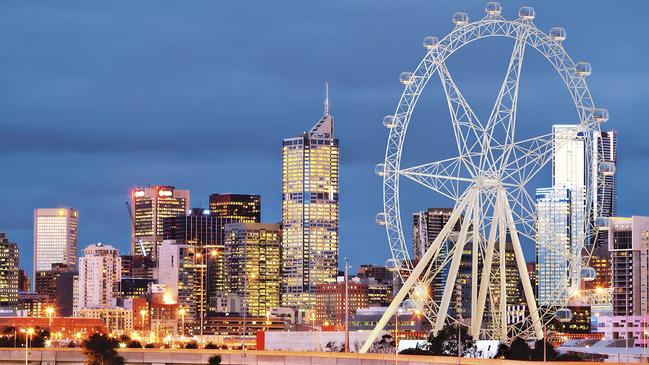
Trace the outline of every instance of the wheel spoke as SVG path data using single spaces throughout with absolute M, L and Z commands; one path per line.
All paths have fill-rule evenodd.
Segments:
M 466 172 L 466 157 L 461 156 L 448 159 L 420 165 L 399 170 L 399 175 L 406 177 L 424 186 L 449 198 L 457 201 L 464 192 L 466 186 L 473 181 Z
M 489 143 L 492 147 L 499 146 L 509 146 L 513 144 L 515 131 L 517 103 L 518 99 L 518 89 L 522 63 L 525 51 L 528 32 L 526 27 L 521 27 L 516 34 L 516 40 L 505 77 L 495 102 L 485 129 L 485 138 L 489 138 Z M 482 168 L 496 168 L 497 166 L 492 163 L 495 157 L 491 157 L 491 161 L 488 159 L 482 159 L 480 166 Z M 507 160 L 510 149 L 506 147 L 502 149 L 503 158 L 501 164 Z M 501 158 L 497 155 L 495 159 Z
M 487 145 L 484 145 L 485 139 L 485 131 L 478 118 L 464 97 L 451 76 L 446 64 L 438 57 L 438 72 L 446 97 L 459 155 L 470 156 L 468 160 L 464 162 L 466 168 L 470 171 L 472 175 L 475 175 L 475 167 L 479 161 L 473 161 L 473 157 L 481 157 L 484 151 L 488 150 Z

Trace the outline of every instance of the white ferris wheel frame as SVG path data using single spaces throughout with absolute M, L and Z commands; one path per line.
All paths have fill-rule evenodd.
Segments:
M 506 308 L 490 315 L 496 328 L 484 329 L 485 301 L 493 284 L 501 287 L 499 298 L 490 299 L 505 308 L 504 263 L 493 273 L 489 270 L 478 271 L 478 254 L 473 255 L 471 294 L 472 298 L 471 319 L 469 329 L 474 338 L 497 338 L 507 341 L 514 336 L 543 337 L 543 326 L 548 319 L 548 310 L 537 308 L 518 234 L 532 239 L 536 231 L 534 202 L 524 186 L 552 160 L 553 151 L 561 147 L 560 131 L 515 142 L 515 132 L 519 77 L 526 47 L 535 49 L 550 62 L 568 88 L 578 114 L 580 124 L 564 133 L 583 132 L 585 144 L 585 227 L 578 247 L 569 252 L 571 279 L 568 285 L 574 288 L 582 266 L 587 265 L 590 255 L 585 244 L 595 230 L 590 218 L 598 210 L 590 195 L 598 183 L 589 169 L 597 168 L 593 138 L 600 129 L 600 124 L 608 119 L 608 112 L 595 106 L 586 82 L 591 66 L 585 73 L 569 56 L 561 43 L 566 35 L 553 37 L 538 29 L 533 22 L 534 10 L 528 7 L 520 8 L 518 20 L 508 20 L 502 17 L 499 3 L 488 3 L 486 17 L 471 23 L 465 13 L 457 13 L 454 17 L 455 28 L 442 40 L 427 36 L 424 43 L 427 53 L 413 72 L 400 75 L 405 87 L 394 115 L 383 121 L 390 131 L 384 161 L 377 173 L 383 177 L 384 211 L 376 217 L 385 226 L 394 264 L 398 263 L 403 286 L 360 351 L 366 352 L 405 299 L 422 296 L 421 285 L 430 285 L 432 261 L 439 257 L 441 240 L 446 240 L 461 215 L 465 215 L 456 245 L 443 263 L 450 266 L 450 276 L 446 282 L 441 303 L 432 302 L 430 296 L 417 305 L 431 322 L 435 333 L 450 319 L 447 315 L 436 316 L 447 311 L 463 247 L 472 244 L 472 252 L 482 252 L 483 267 L 492 267 L 492 261 L 504 252 L 504 236 L 510 233 L 529 314 L 523 325 L 514 330 L 508 328 Z M 490 37 L 505 37 L 514 39 L 515 43 L 506 75 L 488 121 L 481 123 L 454 82 L 445 64 L 446 59 L 465 45 Z M 453 158 L 407 168 L 401 168 L 401 158 L 406 132 L 418 99 L 431 77 L 438 74 L 446 95 L 459 155 Z M 399 179 L 402 175 L 456 202 L 449 221 L 415 267 L 411 261 L 402 227 L 399 200 Z M 475 236 L 469 232 L 469 226 L 478 226 Z M 557 294 L 566 288 L 557 288 Z M 496 128 L 502 136 L 496 136 Z

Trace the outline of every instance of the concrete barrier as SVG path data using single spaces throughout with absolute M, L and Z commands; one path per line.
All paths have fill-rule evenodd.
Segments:
M 221 355 L 223 365 L 375 365 L 424 365 L 429 364 L 452 365 L 458 364 L 458 359 L 454 357 L 421 356 L 411 355 L 377 354 L 314 352 L 260 351 L 245 351 L 223 350 L 178 350 L 156 349 L 119 349 L 119 354 L 124 357 L 126 365 L 206 365 L 210 356 Z M 83 365 L 85 360 L 81 348 L 53 348 L 51 349 L 30 349 L 28 356 L 28 365 Z M 25 365 L 25 349 L 0 349 L 0 365 Z M 529 365 L 529 362 L 505 360 L 461 358 L 460 365 Z M 546 365 L 585 365 L 602 363 L 574 362 L 550 362 Z

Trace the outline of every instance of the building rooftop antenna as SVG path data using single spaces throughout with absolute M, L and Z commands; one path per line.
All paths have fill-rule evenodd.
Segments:
M 324 116 L 329 116 L 329 89 L 328 82 L 325 81 L 325 90 L 324 109 Z

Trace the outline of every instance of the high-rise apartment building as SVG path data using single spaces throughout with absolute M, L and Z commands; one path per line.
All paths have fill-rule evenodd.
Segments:
M 177 304 L 179 308 L 183 308 L 187 312 L 186 322 L 186 326 L 189 326 L 197 320 L 206 315 L 206 308 L 200 305 L 204 302 L 205 294 L 201 289 L 201 278 L 198 276 L 202 273 L 195 270 L 200 263 L 200 259 L 197 255 L 196 247 L 191 244 L 178 244 L 172 240 L 164 240 L 160 247 L 158 267 L 159 267 L 159 284 L 165 285 L 165 296 L 162 298 L 167 302 L 164 304 Z
M 195 276 L 203 275 L 204 280 L 202 281 L 204 294 L 201 298 L 203 299 L 203 308 L 208 311 L 213 311 L 216 307 L 216 298 L 224 291 L 223 254 L 223 234 L 224 222 L 231 219 L 223 218 L 213 215 L 207 210 L 196 208 L 190 210 L 190 214 L 164 219 L 164 240 L 173 240 L 178 245 L 193 245 L 200 256 L 199 265 L 195 265 L 196 271 Z
M 617 215 L 617 191 L 616 187 L 617 149 L 617 131 L 604 131 L 597 134 L 593 140 L 595 144 L 595 158 L 593 159 L 597 165 L 592 170 L 594 175 L 592 180 L 598 184 L 593 190 L 595 194 L 592 200 L 596 202 L 599 209 L 596 213 L 596 217 L 612 217 Z
M 577 265 L 569 265 L 571 257 L 579 257 L 587 240 L 587 224 L 589 218 L 586 214 L 586 139 L 578 125 L 554 125 L 552 129 L 554 147 L 552 163 L 552 188 L 540 188 L 536 190 L 537 230 L 536 244 L 537 248 L 537 301 L 540 306 L 567 306 L 568 295 L 580 287 L 581 266 Z
M 585 136 L 579 129 L 577 125 L 553 125 L 553 136 L 555 147 L 553 158 L 553 188 L 567 188 L 571 189 L 570 197 L 571 203 L 570 228 L 570 253 L 576 257 L 581 255 L 581 251 L 587 242 L 587 223 L 589 218 L 586 213 L 586 153 Z M 571 268 L 569 287 L 573 290 L 579 289 L 580 269 L 577 265 Z M 562 215 L 561 211 L 556 214 Z
M 115 306 L 118 294 L 122 268 L 120 255 L 118 250 L 111 246 L 100 243 L 95 243 L 82 250 L 83 254 L 79 261 L 78 298 L 78 309 L 91 308 L 103 308 Z
M 606 218 L 616 216 L 617 212 L 616 170 L 617 162 L 617 133 L 613 131 L 605 131 L 597 134 L 593 140 L 594 146 L 594 156 L 593 160 L 596 165 L 592 168 L 593 193 L 592 202 L 594 207 L 593 216 L 597 230 L 589 266 L 595 270 L 595 280 L 585 283 L 587 289 L 606 288 L 611 286 L 611 256 L 608 244 L 608 229 L 605 224 L 601 229 L 597 228 Z
M 328 112 L 328 98 L 325 98 L 325 109 L 323 117 L 307 132 L 300 136 L 283 140 L 282 181 L 282 285 L 282 305 L 296 308 L 313 309 L 315 305 L 315 291 L 317 284 L 335 283 L 338 269 L 339 189 L 339 142 L 334 136 L 334 119 Z
M 425 211 L 417 212 L 413 214 L 413 250 L 415 258 L 415 261 L 418 261 L 432 244 L 450 218 L 453 210 L 452 208 L 430 208 Z M 458 231 L 462 222 L 458 221 L 454 230 Z
M 133 190 L 131 195 L 133 214 L 133 223 L 131 239 L 132 245 L 132 252 L 136 255 L 146 256 L 150 255 L 156 262 L 158 246 L 162 243 L 164 234 L 163 225 L 164 218 L 174 217 L 186 214 L 189 208 L 190 200 L 190 191 L 177 189 L 173 186 L 150 186 L 145 188 L 137 188 Z M 145 252 L 141 252 L 143 247 Z
M 537 238 L 536 261 L 537 298 L 538 306 L 560 306 L 567 305 L 568 297 L 569 254 L 571 247 L 571 235 L 572 189 L 557 187 L 553 188 L 540 188 L 536 190 Z
M 450 218 L 453 210 L 452 208 L 430 208 L 425 211 L 415 212 L 413 215 L 413 251 L 416 264 L 437 237 Z M 444 261 L 450 253 L 450 240 L 441 243 L 438 259 L 432 263 L 432 270 L 439 271 L 431 284 L 431 295 L 438 304 L 441 301 L 446 281 L 448 265 L 440 269 L 440 263 Z M 462 222 L 460 218 L 453 228 L 453 232 L 459 232 Z
M 48 271 L 52 269 L 52 264 L 63 264 L 68 266 L 71 270 L 75 269 L 77 264 L 78 220 L 78 210 L 71 208 L 39 208 L 34 210 L 34 273 L 33 278 L 36 278 L 36 272 L 41 271 Z
M 15 309 L 18 303 L 18 277 L 19 253 L 17 244 L 10 242 L 6 234 L 1 232 L 0 233 L 0 307 Z
M 264 316 L 272 308 L 280 306 L 280 292 L 281 276 L 280 253 L 281 239 L 280 228 L 278 224 L 249 223 L 232 223 L 226 225 L 225 255 L 225 285 L 227 294 L 235 294 L 244 299 L 243 305 L 246 312 L 253 316 Z
M 646 316 L 649 311 L 649 217 L 634 216 L 630 218 L 614 217 L 609 219 L 610 223 L 608 228 L 609 248 L 612 258 L 612 286 L 613 290 L 612 301 L 613 316 Z

